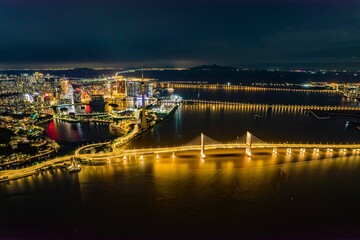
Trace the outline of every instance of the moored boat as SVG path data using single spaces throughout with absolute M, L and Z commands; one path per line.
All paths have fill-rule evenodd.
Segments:
M 80 165 L 75 159 L 76 158 L 72 158 L 72 160 L 71 165 L 66 169 L 70 172 L 77 172 L 81 170 L 81 166 Z

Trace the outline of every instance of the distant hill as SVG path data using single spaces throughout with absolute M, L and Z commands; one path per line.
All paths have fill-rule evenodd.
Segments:
M 232 67 L 228 66 L 222 66 L 214 64 L 212 65 L 203 65 L 194 67 L 189 70 L 194 71 L 205 71 L 218 72 L 222 72 L 237 71 L 237 68 Z
M 104 75 L 109 76 L 114 76 L 116 72 L 123 70 L 121 69 L 104 69 L 82 68 L 74 68 L 72 69 L 52 69 L 54 70 L 49 69 L 39 70 L 40 69 L 34 70 L 0 70 L 0 74 L 24 74 L 22 73 L 32 74 L 35 72 L 40 72 L 46 74 L 54 75 L 60 77 L 84 78 L 97 78 Z
M 267 70 L 245 69 L 241 69 L 229 66 L 222 66 L 214 64 L 212 65 L 205 65 L 194 67 L 190 69 L 178 71 L 179 70 L 160 70 L 144 71 L 145 78 L 150 78 L 157 79 L 160 81 L 174 81 L 191 82 L 195 83 L 199 82 L 218 83 L 226 83 L 248 85 L 255 83 L 275 83 L 279 84 L 292 83 L 317 82 L 336 82 L 340 83 L 345 82 L 360 82 L 360 75 L 358 72 L 330 71 L 325 72 L 295 71 Z M 36 71 L 61 77 L 63 76 L 73 78 L 97 78 L 100 76 L 114 76 L 116 72 L 122 71 L 125 69 L 103 69 L 81 68 L 73 68 L 75 69 L 51 70 L 0 70 L 0 73 L 13 74 L 27 73 L 32 74 Z M 130 71 L 121 74 L 128 77 L 141 77 L 141 71 Z
M 120 70 L 116 69 L 108 69 L 100 70 L 89 68 L 73 68 L 75 69 L 57 70 L 45 70 L 39 71 L 45 74 L 49 73 L 49 74 L 58 76 L 62 77 L 63 76 L 67 77 L 80 78 L 97 78 L 103 75 L 112 76 L 118 71 Z

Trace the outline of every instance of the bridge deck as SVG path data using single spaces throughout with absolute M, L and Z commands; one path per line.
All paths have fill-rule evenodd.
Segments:
M 290 108 L 294 109 L 315 110 L 343 110 L 360 111 L 360 107 L 346 106 L 330 106 L 308 105 L 296 105 L 274 104 L 258 104 L 254 103 L 234 102 L 226 102 L 220 101 L 202 100 L 192 99 L 188 99 L 186 100 L 182 100 L 183 105 L 184 104 L 195 104 L 216 105 L 233 106 L 252 107 L 256 107 L 277 108 Z
M 97 154 L 80 154 L 77 156 L 84 159 L 99 160 L 104 160 L 108 158 L 115 158 L 122 157 L 128 155 L 142 155 L 151 154 L 166 153 L 186 151 L 200 151 L 202 147 L 201 145 L 190 145 L 186 146 L 182 146 L 159 148 L 130 149 L 122 150 L 116 150 L 112 152 Z M 360 144 L 302 144 L 296 143 L 290 144 L 286 143 L 282 144 L 262 143 L 260 144 L 252 144 L 251 148 L 255 149 L 264 148 L 262 149 L 269 148 L 267 149 L 279 148 L 312 149 L 316 148 L 321 150 L 322 149 L 354 149 L 360 152 Z M 213 144 L 205 146 L 205 150 L 222 149 L 244 149 L 248 147 L 248 145 L 244 143 L 238 143 L 234 144 L 230 143 L 228 144 Z

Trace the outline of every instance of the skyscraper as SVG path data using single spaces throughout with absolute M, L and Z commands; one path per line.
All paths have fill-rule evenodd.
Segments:
M 64 78 L 60 80 L 60 86 L 61 90 L 64 95 L 68 94 L 69 90 L 69 87 L 70 83 L 68 79 Z

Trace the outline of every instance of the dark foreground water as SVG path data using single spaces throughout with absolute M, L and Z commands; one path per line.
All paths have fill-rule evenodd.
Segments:
M 298 154 L 288 158 L 282 152 L 275 158 L 268 152 L 257 151 L 251 160 L 247 159 L 239 149 L 231 152 L 208 152 L 208 157 L 205 161 L 199 160 L 199 154 L 189 153 L 179 154 L 174 161 L 169 155 L 161 155 L 159 161 L 154 160 L 154 156 L 146 156 L 143 162 L 131 161 L 102 166 L 84 166 L 81 172 L 73 174 L 58 170 L 0 185 L 0 203 L 2 207 L 0 222 L 0 238 L 62 239 L 66 238 L 89 239 L 150 239 L 175 239 L 179 238 L 214 239 L 264 238 L 303 239 L 334 238 L 343 239 L 360 237 L 360 164 L 360 156 L 348 157 L 340 155 L 331 160 L 306 160 L 298 158 Z M 309 152 L 307 158 L 313 157 Z

